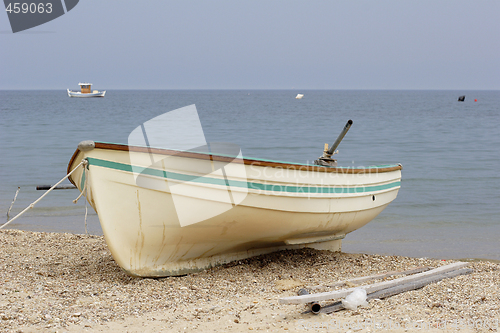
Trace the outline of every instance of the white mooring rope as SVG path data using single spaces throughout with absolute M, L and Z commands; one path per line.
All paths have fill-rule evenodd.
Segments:
M 85 177 L 85 181 L 84 186 L 80 194 L 77 198 L 73 200 L 73 203 L 76 204 L 82 196 L 82 194 L 83 196 L 87 186 L 86 172 L 86 168 L 84 167 L 83 173 L 82 177 Z
M 87 224 L 88 208 L 87 203 L 88 205 L 88 188 L 87 184 L 89 180 L 88 180 L 90 177 L 90 173 L 87 174 L 87 170 L 86 166 L 88 165 L 88 161 L 84 166 L 84 169 L 82 177 L 86 177 L 85 178 L 84 186 L 79 196 L 75 199 L 74 198 L 73 203 L 75 203 L 75 205 L 85 192 L 85 199 L 86 197 L 85 204 L 85 218 L 84 222 L 85 226 L 85 232 L 88 236 Z
M 13 218 L 7 222 L 0 226 L 0 229 L 2 229 L 9 224 L 15 220 L 27 211 L 32 208 L 50 192 L 61 183 L 71 175 L 76 169 L 82 165 L 84 165 L 84 169 L 85 171 L 85 167 L 88 163 L 89 162 L 85 159 L 84 159 L 70 172 L 67 175 L 54 185 L 48 190 L 39 198 L 32 203 L 26 208 L 21 212 L 18 214 Z

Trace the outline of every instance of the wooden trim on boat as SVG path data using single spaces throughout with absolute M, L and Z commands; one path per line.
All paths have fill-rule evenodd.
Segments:
M 68 165 L 67 170 L 67 174 L 69 174 L 72 170 L 71 171 L 71 166 L 72 166 L 77 156 L 80 152 L 81 151 L 77 148 L 73 154 Z M 69 176 L 68 179 L 73 185 L 77 186 Z
M 268 167 L 299 170 L 300 171 L 309 171 L 339 173 L 349 174 L 372 173 L 381 173 L 394 171 L 403 169 L 401 165 L 390 166 L 388 167 L 356 168 L 329 167 L 310 165 L 305 165 L 267 161 L 263 161 L 244 158 L 242 159 L 236 159 L 231 157 L 200 153 L 185 151 L 177 151 L 166 149 L 145 147 L 131 146 L 120 144 L 95 142 L 95 149 L 104 149 L 122 151 L 128 151 L 157 154 L 162 155 L 174 155 L 180 157 L 201 159 L 224 162 L 242 163 L 246 165 L 251 165 L 263 167 Z M 77 149 L 73 155 L 68 165 L 68 174 L 71 170 L 70 169 L 80 151 Z

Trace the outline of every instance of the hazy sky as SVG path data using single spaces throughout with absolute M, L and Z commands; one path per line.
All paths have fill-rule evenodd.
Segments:
M 94 89 L 400 89 L 500 89 L 500 1 L 421 0 L 317 1 L 308 0 L 186 1 L 147 0 L 143 1 L 117 0 L 80 0 L 79 4 L 68 13 L 50 22 L 23 32 L 12 34 L 6 13 L 0 13 L 0 89 L 78 89 L 77 82 L 86 81 L 94 83 Z

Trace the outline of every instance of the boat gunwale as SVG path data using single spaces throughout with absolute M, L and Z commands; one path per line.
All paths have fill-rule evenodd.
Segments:
M 208 153 L 204 153 L 184 151 L 179 151 L 161 148 L 156 148 L 136 146 L 131 146 L 123 144 L 95 142 L 95 149 L 103 149 L 119 151 L 128 151 L 146 153 L 150 153 L 162 155 L 174 155 L 179 157 L 192 158 L 222 162 L 229 162 L 255 166 L 291 169 L 303 171 L 309 171 L 335 173 L 351 174 L 372 173 L 382 173 L 395 171 L 403 169 L 401 164 L 389 166 L 360 168 L 342 167 L 331 167 L 312 165 L 297 164 L 291 163 L 272 161 L 259 160 L 250 158 L 236 158 Z M 71 167 L 80 151 L 78 147 L 70 159 L 67 170 L 67 174 L 71 171 Z

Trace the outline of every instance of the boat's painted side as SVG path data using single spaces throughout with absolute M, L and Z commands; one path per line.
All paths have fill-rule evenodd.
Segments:
M 364 168 L 334 168 L 251 159 L 236 159 L 225 156 L 101 143 L 95 142 L 95 148 L 77 150 L 68 166 L 69 171 L 85 157 L 89 163 L 87 171 L 77 170 L 69 179 L 82 191 L 86 182 L 90 191 L 88 199 L 98 214 L 107 243 L 115 260 L 127 273 L 137 276 L 163 276 L 184 274 L 231 261 L 284 248 L 312 247 L 340 250 L 341 240 L 346 234 L 363 226 L 379 214 L 397 196 L 401 179 L 401 165 Z
M 67 90 L 68 96 L 71 97 L 79 97 L 83 98 L 94 97 L 104 97 L 106 92 L 107 91 L 100 91 L 88 93 L 83 93 L 79 91 L 72 91 L 68 89 Z

